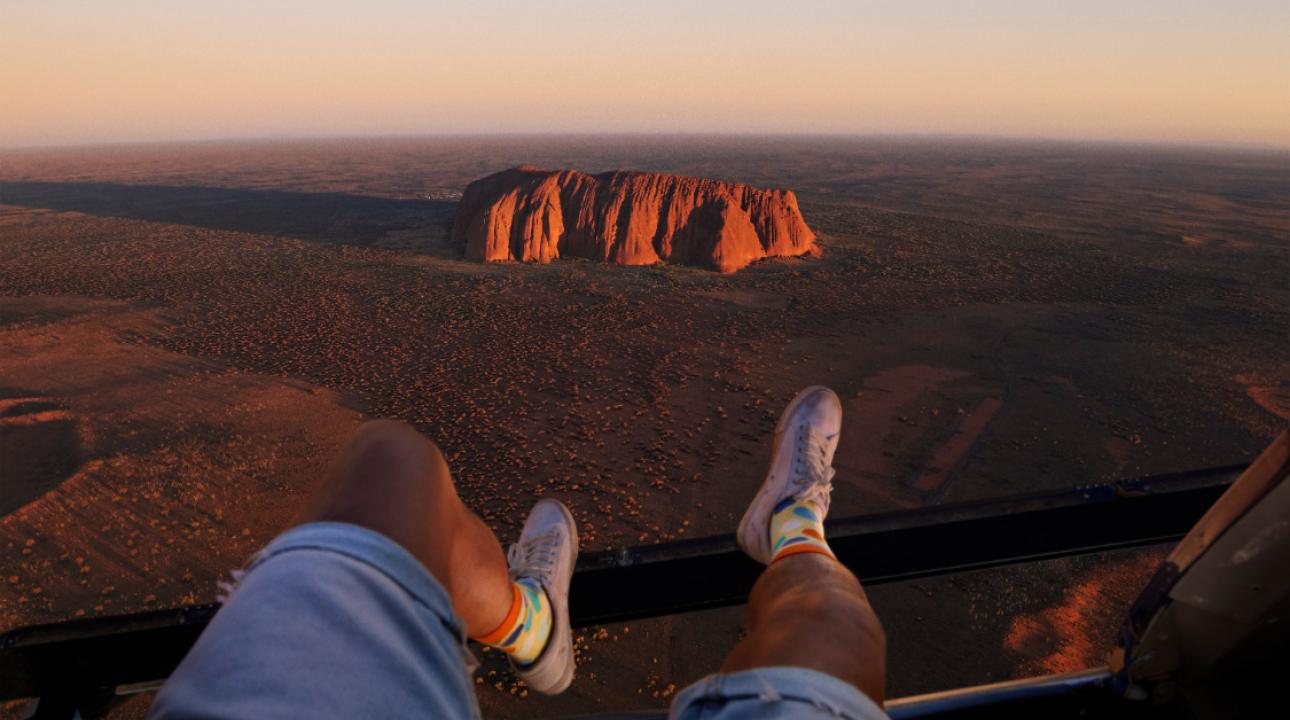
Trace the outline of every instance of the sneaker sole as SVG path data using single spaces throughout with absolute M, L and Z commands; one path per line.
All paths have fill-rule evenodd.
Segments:
M 745 538 L 750 529 L 756 527 L 765 527 L 768 535 L 770 516 L 783 488 L 771 488 L 771 470 L 769 470 L 758 492 L 749 505 L 739 524 L 737 532 L 737 542 L 741 549 L 753 559 L 764 564 L 770 564 L 770 543 L 768 537 L 764 541 L 764 547 L 756 547 L 753 542 L 746 542 Z M 782 413 L 775 429 L 774 444 L 770 465 L 773 470 L 782 435 L 788 420 L 796 411 L 808 395 L 821 390 L 833 392 L 830 388 L 819 385 L 807 387 L 796 394 Z
M 556 623 L 548 650 L 552 647 L 564 646 L 569 661 L 554 685 L 542 689 L 529 685 L 537 692 L 547 695 L 555 695 L 561 693 L 571 685 L 576 669 L 576 663 L 573 648 L 571 628 L 568 612 L 568 589 L 579 551 L 579 541 L 576 524 L 571 513 L 563 503 L 553 499 L 548 499 L 539 502 L 550 502 L 556 504 L 567 520 L 572 531 L 572 556 L 569 563 L 570 575 L 563 593 L 551 597 Z

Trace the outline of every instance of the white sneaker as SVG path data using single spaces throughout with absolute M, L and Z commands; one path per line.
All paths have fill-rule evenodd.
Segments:
M 793 497 L 813 500 L 826 514 L 830 504 L 831 482 L 835 472 L 831 465 L 840 433 L 842 409 L 840 400 L 834 392 L 824 386 L 811 386 L 798 393 L 783 412 L 776 428 L 770 468 L 764 482 L 741 519 L 737 534 L 738 544 L 751 558 L 768 565 L 772 558 L 770 532 L 770 521 L 776 505 L 786 498 Z
M 568 592 L 578 551 L 578 540 L 574 518 L 565 505 L 555 499 L 542 499 L 536 503 L 527 518 L 518 541 L 508 551 L 509 576 L 513 579 L 534 578 L 539 580 L 551 604 L 552 625 L 546 646 L 534 662 L 527 665 L 512 664 L 516 675 L 537 692 L 552 695 L 562 692 L 569 686 L 574 676 L 575 664 L 571 629 L 568 611 Z

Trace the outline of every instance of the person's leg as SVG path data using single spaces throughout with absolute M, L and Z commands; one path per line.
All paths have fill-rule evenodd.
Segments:
M 541 500 L 530 512 L 509 563 L 495 535 L 458 497 L 446 462 L 436 445 L 408 425 L 392 421 L 372 421 L 360 427 L 301 518 L 302 522 L 332 521 L 361 526 L 379 532 L 408 550 L 448 592 L 455 612 L 463 620 L 469 637 L 502 650 L 515 662 L 517 674 L 539 693 L 559 693 L 571 682 L 574 669 L 571 634 L 567 613 L 567 593 L 577 552 L 576 528 L 569 510 L 555 500 Z
M 453 607 L 464 622 L 469 636 L 480 637 L 496 628 L 506 618 L 513 601 L 506 559 L 497 538 L 478 516 L 466 508 L 457 495 L 448 466 L 436 445 L 411 427 L 394 421 L 371 421 L 360 427 L 299 520 L 303 522 L 326 521 L 344 522 L 372 529 L 394 540 L 419 560 L 449 593 Z
M 494 535 L 458 500 L 446 466 L 437 448 L 406 425 L 379 421 L 362 426 L 300 518 L 301 523 L 278 536 L 235 573 L 217 613 L 160 692 L 149 713 L 158 718 L 271 718 L 380 716 L 479 717 L 463 636 L 500 636 L 492 644 L 508 653 L 518 673 L 536 692 L 561 692 L 572 679 L 574 665 L 566 599 L 578 542 L 572 518 L 558 501 L 540 500 L 529 513 L 519 539 L 505 559 Z
M 833 679 L 821 680 L 810 671 L 823 673 L 856 688 L 876 704 L 883 701 L 885 677 L 885 634 L 856 577 L 835 559 L 825 539 L 823 522 L 829 507 L 834 473 L 831 463 L 841 430 L 841 404 L 834 392 L 819 386 L 805 389 L 790 402 L 776 428 L 770 470 L 740 522 L 737 536 L 741 548 L 752 558 L 768 566 L 750 592 L 747 636 L 727 657 L 721 671 L 742 686 L 741 671 L 757 671 L 761 677 L 779 676 L 778 682 L 813 686 L 818 695 L 836 695 Z M 686 694 L 688 703 L 703 702 L 708 691 L 698 687 Z
M 727 658 L 721 670 L 726 673 L 762 667 L 787 666 L 815 669 L 851 683 L 880 705 L 884 698 L 885 676 L 885 634 L 858 581 L 851 572 L 830 556 L 818 553 L 800 553 L 777 559 L 764 571 L 751 592 L 748 607 L 748 634 Z

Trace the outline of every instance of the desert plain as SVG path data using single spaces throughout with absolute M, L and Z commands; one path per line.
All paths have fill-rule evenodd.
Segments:
M 508 542 L 534 499 L 553 494 L 573 508 L 586 552 L 731 532 L 765 470 L 776 416 L 799 387 L 832 386 L 845 402 L 832 514 L 838 517 L 1247 462 L 1290 420 L 1290 156 L 1283 150 L 938 138 L 520 136 L 127 145 L 0 152 L 0 628 L 214 600 L 217 581 L 287 525 L 346 437 L 364 418 L 393 417 L 413 424 L 443 447 L 465 500 Z M 470 262 L 449 237 L 457 199 L 471 180 L 520 164 L 598 172 L 627 169 L 684 174 L 792 190 L 823 251 L 814 257 L 764 259 L 730 275 L 685 266 L 624 267 L 571 258 L 544 264 Z M 874 588 L 870 596 L 889 633 L 889 697 L 1101 664 L 1124 612 L 1166 548 L 1150 548 Z M 664 706 L 675 690 L 715 669 L 742 632 L 739 607 L 578 631 L 579 679 L 559 698 L 540 698 L 516 683 L 496 653 L 482 653 L 477 689 L 486 715 L 513 718 Z M 146 708 L 145 696 L 122 708 L 123 717 Z

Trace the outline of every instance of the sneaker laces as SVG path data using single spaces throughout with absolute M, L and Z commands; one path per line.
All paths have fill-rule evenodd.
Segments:
M 798 428 L 792 473 L 790 477 L 790 484 L 794 489 L 793 496 L 799 499 L 814 501 L 825 513 L 829 509 L 832 487 L 831 481 L 836 472 L 826 460 L 829 442 L 826 438 L 812 429 L 809 423 L 802 423 Z
M 552 571 L 555 566 L 561 546 L 561 528 L 553 527 L 545 532 L 521 539 L 509 547 L 507 556 L 510 577 L 514 579 L 527 577 L 539 579 L 545 587 L 550 585 Z

